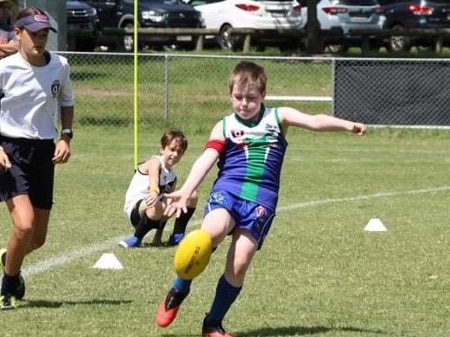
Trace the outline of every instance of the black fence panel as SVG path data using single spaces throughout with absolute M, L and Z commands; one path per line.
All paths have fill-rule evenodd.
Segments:
M 450 126 L 450 64 L 448 60 L 393 60 L 379 59 L 375 60 L 365 59 L 354 60 L 344 59 L 337 59 L 335 63 L 334 102 L 334 115 L 343 118 L 362 121 L 368 124 L 399 125 Z

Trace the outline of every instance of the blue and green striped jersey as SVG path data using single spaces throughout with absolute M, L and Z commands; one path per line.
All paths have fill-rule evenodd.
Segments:
M 225 190 L 237 197 L 260 204 L 274 211 L 277 205 L 281 170 L 287 146 L 287 142 L 282 132 L 277 109 L 269 107 L 262 106 L 260 116 L 257 122 L 248 123 L 242 120 L 234 113 L 223 118 L 223 130 L 226 141 L 226 147 L 218 162 L 219 172 L 213 186 L 213 190 Z

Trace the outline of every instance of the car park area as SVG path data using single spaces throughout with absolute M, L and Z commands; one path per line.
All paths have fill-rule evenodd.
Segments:
M 267 47 L 276 47 L 283 51 L 291 51 L 305 48 L 306 34 L 308 26 L 308 0 L 182 0 L 140 0 L 138 5 L 139 50 L 149 49 L 170 51 L 175 49 L 196 50 L 211 47 L 235 51 L 263 51 Z M 407 52 L 414 47 L 422 49 L 438 50 L 438 46 L 450 46 L 450 3 L 446 0 L 315 0 L 317 18 L 320 29 L 320 40 L 323 44 L 323 51 L 340 53 L 354 47 L 375 51 L 382 47 L 391 52 Z M 106 46 L 101 50 L 122 51 L 132 51 L 134 43 L 134 0 L 69 0 L 67 4 L 67 48 L 72 51 L 93 51 L 95 47 Z
M 134 28 L 134 4 L 133 0 L 81 0 L 96 8 L 99 18 L 99 28 L 100 34 L 98 38 L 98 43 L 109 47 L 114 50 L 129 51 L 133 50 L 134 39 L 132 34 L 119 34 L 119 29 L 130 28 Z M 138 27 L 143 28 L 198 28 L 203 27 L 203 21 L 200 13 L 191 6 L 174 0 L 140 0 L 138 6 Z M 193 39 L 188 36 L 162 36 L 147 34 L 141 34 L 138 39 L 139 43 L 138 49 L 151 48 L 162 48 L 171 49 L 177 47 L 183 47 L 189 49 L 194 49 L 194 44 Z
M 232 30 L 238 28 L 250 28 L 258 32 L 252 38 L 252 45 L 261 50 L 267 46 L 275 46 L 281 49 L 296 48 L 300 41 L 300 32 L 303 24 L 300 9 L 300 5 L 294 0 L 208 0 L 190 0 L 188 3 L 201 13 L 205 23 L 206 28 L 218 30 L 219 36 L 209 36 L 209 39 L 216 43 L 223 49 L 240 49 L 243 43 L 242 36 L 236 36 L 232 34 Z
M 371 30 L 374 32 L 382 30 L 385 18 L 382 11 L 381 7 L 376 0 L 316 0 L 317 8 L 317 18 L 321 30 L 325 32 L 335 32 L 332 34 L 322 34 L 325 38 L 324 45 L 329 47 L 333 51 L 346 51 L 350 47 L 357 46 L 361 46 L 362 41 L 357 32 Z M 307 26 L 308 6 L 307 0 L 300 0 L 303 21 Z M 372 49 L 377 49 L 379 46 L 379 40 L 375 38 L 370 41 Z
M 67 34 L 67 49 L 71 51 L 93 51 L 97 44 L 98 24 L 98 18 L 96 9 L 83 2 L 68 0 L 66 4 Z
M 384 39 L 384 43 L 387 49 L 393 52 L 408 51 L 414 46 L 429 48 L 433 48 L 436 42 L 436 38 L 425 36 L 420 36 L 402 35 L 402 32 L 409 29 L 450 29 L 450 2 L 446 0 L 378 0 L 386 17 L 384 25 L 385 29 L 393 30 L 396 34 Z M 444 45 L 450 45 L 450 36 L 444 39 Z

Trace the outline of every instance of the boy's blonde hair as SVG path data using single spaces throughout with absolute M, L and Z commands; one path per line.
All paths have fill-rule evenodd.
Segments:
M 239 85 L 243 85 L 251 83 L 254 83 L 258 89 L 261 93 L 265 93 L 266 89 L 267 79 L 264 68 L 252 62 L 242 61 L 236 65 L 233 71 L 230 76 L 228 85 L 230 94 L 232 93 L 233 88 L 235 84 Z

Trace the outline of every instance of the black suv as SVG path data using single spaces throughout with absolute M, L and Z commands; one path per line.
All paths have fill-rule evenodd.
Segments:
M 200 28 L 204 26 L 200 12 L 196 10 L 191 6 L 176 0 L 139 0 L 138 7 L 138 27 L 143 28 Z M 108 32 L 108 28 L 118 29 L 134 27 L 134 0 L 82 0 L 96 8 L 99 16 L 99 24 L 100 30 L 99 43 L 113 49 L 117 46 L 120 50 L 129 51 L 133 51 L 133 34 L 120 34 Z M 172 36 L 160 36 L 148 34 L 140 34 L 138 39 L 139 43 L 138 49 L 146 47 L 185 46 L 192 48 L 196 45 L 191 36 L 170 37 Z
M 450 28 L 450 2 L 447 0 L 389 0 L 378 0 L 383 10 L 386 17 L 384 28 L 394 30 L 400 34 L 389 37 L 385 43 L 387 49 L 394 52 L 401 51 L 407 51 L 413 46 L 434 47 L 436 41 L 431 37 L 402 36 L 401 32 L 406 29 L 446 29 Z M 443 42 L 447 46 L 450 41 L 448 40 Z
M 98 18 L 96 9 L 83 2 L 68 0 L 66 4 L 67 36 L 67 49 L 70 51 L 93 51 L 97 42 L 97 32 Z

